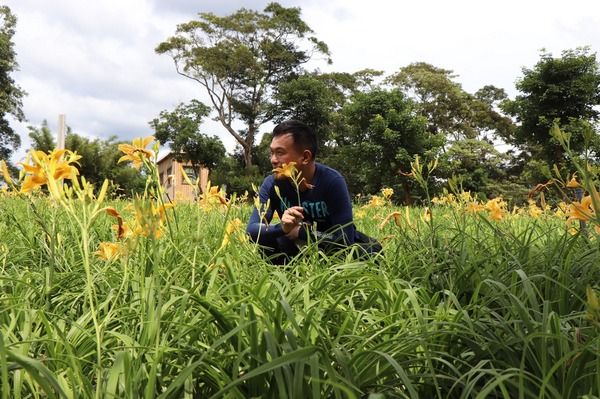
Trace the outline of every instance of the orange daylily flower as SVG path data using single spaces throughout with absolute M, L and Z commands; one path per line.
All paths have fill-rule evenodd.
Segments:
M 119 239 L 121 239 L 125 237 L 126 233 L 126 228 L 123 222 L 123 219 L 119 213 L 115 208 L 111 207 L 107 207 L 106 210 L 108 214 L 116 218 L 118 224 L 116 225 L 117 237 Z
M 141 167 L 144 158 L 148 159 L 154 156 L 154 151 L 146 149 L 146 148 L 155 138 L 151 136 L 144 138 L 136 138 L 132 140 L 132 144 L 120 144 L 117 148 L 125 154 L 118 160 L 118 164 L 125 161 L 131 161 L 132 165 L 135 169 L 139 169 Z
M 411 228 L 413 228 L 413 225 L 410 219 L 409 207 L 405 207 L 405 215 L 403 216 L 401 212 L 397 211 L 395 211 L 388 215 L 379 226 L 381 230 L 392 218 L 398 227 L 402 226 L 402 222 L 405 221 L 405 224 Z
M 382 222 L 379 226 L 380 230 L 381 229 L 393 218 L 395 223 L 397 226 L 401 226 L 402 215 L 400 211 L 395 211 L 391 213 L 382 221 Z
M 591 196 L 585 196 L 580 202 L 574 201 L 570 204 L 567 212 L 568 220 L 574 220 L 589 221 L 593 217 L 594 213 L 593 205 Z

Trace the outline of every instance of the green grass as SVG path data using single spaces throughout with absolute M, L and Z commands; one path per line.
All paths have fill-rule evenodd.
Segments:
M 433 223 L 420 221 L 421 209 L 411 209 L 411 224 L 379 226 L 393 208 L 369 208 L 357 222 L 359 229 L 383 240 L 385 256 L 357 262 L 348 252 L 327 257 L 313 245 L 286 267 L 274 267 L 262 259 L 257 248 L 232 236 L 231 244 L 219 251 L 227 220 L 249 218 L 250 207 L 234 205 L 227 210 L 206 212 L 191 205 L 179 205 L 168 213 L 169 227 L 159 240 L 143 238 L 130 248 L 130 256 L 107 262 L 93 255 L 101 241 L 114 241 L 113 218 L 101 214 L 84 234 L 72 217 L 46 199 L 25 200 L 7 197 L 0 200 L 0 231 L 7 232 L 0 237 L 0 391 L 5 398 L 82 397 L 121 398 L 237 398 L 260 397 L 287 398 L 552 398 L 599 397 L 600 328 L 587 317 L 586 287 L 598 288 L 600 277 L 600 246 L 595 234 L 571 236 L 559 218 L 546 216 L 535 219 L 523 216 L 495 222 L 448 208 L 434 208 Z M 112 204 L 124 214 L 126 202 Z

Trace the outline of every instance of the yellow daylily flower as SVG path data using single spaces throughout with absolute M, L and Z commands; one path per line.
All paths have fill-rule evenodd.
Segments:
M 461 201 L 465 202 L 469 202 L 473 201 L 473 197 L 470 191 L 464 191 L 459 194 L 459 196 Z
M 220 205 L 227 206 L 228 202 L 225 196 L 226 194 L 217 186 L 211 186 L 210 180 L 200 196 L 199 200 L 199 204 L 202 209 L 207 210 Z
M 383 196 L 386 200 L 388 200 L 393 196 L 394 192 L 395 191 L 391 188 L 387 187 L 381 189 L 381 192 Z
M 154 151 L 145 148 L 155 139 L 153 136 L 149 136 L 145 138 L 136 138 L 132 140 L 132 144 L 120 144 L 117 148 L 125 154 L 118 160 L 118 164 L 125 161 L 131 161 L 132 165 L 135 169 L 139 169 L 141 167 L 144 158 L 149 159 L 154 156 Z
M 100 258 L 108 261 L 117 258 L 122 252 L 122 246 L 117 243 L 103 242 L 99 244 L 99 249 L 94 253 Z
M 561 218 L 565 217 L 569 207 L 569 205 L 562 201 L 557 205 L 554 215 L 557 217 Z
M 532 200 L 528 200 L 529 205 L 528 206 L 528 212 L 530 216 L 534 218 L 538 218 L 544 212 L 543 209 L 539 208 L 536 203 Z
M 485 209 L 487 209 L 492 220 L 497 220 L 497 221 L 502 219 L 506 213 L 506 203 L 500 198 L 495 198 L 488 201 L 485 206 Z
M 372 196 L 367 206 L 374 207 L 379 207 L 385 205 L 385 200 L 381 197 L 374 195 L 376 196 Z
M 478 202 L 473 201 L 466 204 L 466 211 L 473 214 L 478 213 L 484 210 L 485 210 L 485 206 L 483 204 L 479 204 Z
M 276 180 L 277 179 L 281 179 L 288 178 L 295 179 L 298 173 L 298 171 L 296 167 L 296 162 L 292 162 L 288 163 L 285 163 L 281 166 L 273 169 L 272 171 L 275 175 Z
M 231 235 L 240 230 L 240 229 L 242 225 L 242 221 L 238 218 L 234 218 L 236 219 L 229 220 L 227 223 L 222 243 L 220 248 L 224 248 L 225 247 L 230 243 L 230 239 Z
M 431 219 L 432 213 L 430 208 L 426 207 L 424 210 L 422 217 L 422 220 L 427 223 L 431 221 Z
M 566 185 L 567 188 L 576 188 L 581 187 L 579 183 L 578 183 L 576 178 L 576 174 L 574 174 L 571 179 Z
M 166 219 L 166 209 L 172 206 L 171 204 L 159 205 L 142 201 L 136 201 L 133 203 L 134 221 L 130 223 L 132 233 L 123 225 L 123 237 L 127 237 L 129 233 L 136 236 L 147 237 L 158 239 L 163 236 L 164 223 Z
M 29 192 L 42 186 L 47 185 L 53 195 L 62 195 L 62 191 L 61 187 L 58 183 L 65 179 L 70 179 L 79 174 L 78 169 L 72 165 L 82 158 L 81 156 L 73 152 L 63 149 L 59 150 L 55 149 L 51 153 L 47 154 L 42 151 L 31 151 L 28 156 L 26 162 L 20 164 L 24 167 L 25 177 L 21 186 L 21 192 Z
M 0 160 L 0 167 L 4 180 L 7 184 L 13 184 L 13 181 L 8 170 L 8 168 L 6 163 L 4 160 Z

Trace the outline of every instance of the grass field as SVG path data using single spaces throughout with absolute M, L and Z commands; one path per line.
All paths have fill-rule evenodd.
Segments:
M 565 215 L 534 206 L 510 213 L 496 201 L 484 205 L 448 197 L 429 209 L 395 207 L 382 197 L 354 209 L 357 228 L 383 241 L 384 256 L 357 261 L 350 250 L 326 257 L 315 245 L 307 245 L 300 256 L 284 267 L 270 265 L 243 232 L 252 207 L 240 200 L 222 201 L 222 193 L 208 190 L 197 204 L 164 205 L 150 183 L 146 195 L 132 201 L 104 202 L 102 193 L 73 178 L 70 189 L 48 179 L 47 195 L 28 196 L 5 193 L 0 198 L 0 389 L 3 398 L 87 397 L 106 398 L 246 398 L 257 397 L 282 398 L 592 398 L 600 396 L 600 305 L 598 298 L 600 275 L 600 244 L 592 223 L 586 230 L 565 222 Z

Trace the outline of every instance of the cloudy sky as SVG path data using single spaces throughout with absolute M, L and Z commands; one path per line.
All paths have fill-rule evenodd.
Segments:
M 0 4 L 7 4 L 18 19 L 14 40 L 20 71 L 13 75 L 18 84 L 28 92 L 23 105 L 28 122 L 11 124 L 22 135 L 23 145 L 12 160 L 18 161 L 29 147 L 27 125 L 39 126 L 45 118 L 53 131 L 57 130 L 58 114 L 66 114 L 67 123 L 75 132 L 90 137 L 108 138 L 113 135 L 124 140 L 153 133 L 147 123 L 164 110 L 172 110 L 178 104 L 195 98 L 206 99 L 198 83 L 177 75 L 170 56 L 156 54 L 154 50 L 159 43 L 174 34 L 177 24 L 194 19 L 200 11 L 226 15 L 242 7 L 261 11 L 269 1 L 248 0 L 0 0 Z M 600 51 L 600 0 L 555 1 L 511 0 L 498 1 L 436 0 L 407 1 L 359 0 L 283 0 L 280 4 L 301 7 L 303 18 L 319 38 L 329 44 L 334 64 L 313 63 L 322 70 L 352 72 L 365 68 L 379 69 L 389 74 L 412 62 L 423 61 L 454 71 L 459 76 L 458 80 L 468 92 L 473 92 L 487 84 L 503 87 L 512 98 L 517 94 L 514 87 L 523 67 L 533 67 L 538 60 L 542 47 L 558 56 L 562 50 L 589 45 L 594 52 Z M 205 133 L 219 135 L 230 151 L 236 143 L 217 123 L 207 122 Z

